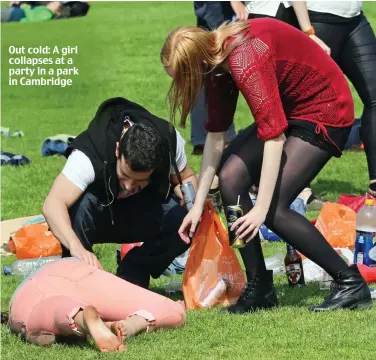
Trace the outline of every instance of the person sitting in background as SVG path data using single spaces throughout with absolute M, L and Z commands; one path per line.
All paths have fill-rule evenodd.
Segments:
M 2 322 L 8 321 L 9 330 L 28 342 L 42 346 L 54 343 L 60 337 L 72 337 L 85 339 L 89 335 L 93 338 L 99 349 L 104 352 L 125 350 L 123 343 L 128 337 L 144 332 L 149 332 L 164 328 L 174 328 L 184 324 L 186 316 L 183 302 L 175 302 L 158 294 L 149 291 L 122 280 L 116 276 L 80 261 L 75 258 L 68 258 L 47 264 L 34 274 L 28 277 L 15 291 L 9 305 L 9 318 L 2 312 Z
M 89 10 L 89 6 L 88 2 L 74 1 L 20 1 L 13 1 L 8 3 L 8 8 L 4 7 L 1 8 L 1 22 L 40 22 L 55 19 L 59 19 L 73 17 L 85 16 Z
M 142 246 L 133 248 L 120 262 L 117 273 L 122 278 L 145 288 L 149 286 L 150 276 L 157 279 L 178 255 L 190 248 L 179 240 L 178 230 L 187 211 L 180 204 L 182 198 L 178 176 L 185 182 L 191 181 L 195 189 L 198 182 L 187 161 L 184 147 L 185 143 L 179 132 L 168 122 L 152 114 L 143 107 L 124 98 L 113 98 L 102 103 L 87 129 L 77 136 L 69 146 L 66 153 L 68 159 L 62 172 L 56 179 L 44 203 L 43 213 L 51 230 L 63 246 L 63 257 L 74 256 L 91 265 L 102 267 L 93 252 L 93 244 L 114 243 L 121 244 L 143 242 Z
M 48 2 L 44 5 L 24 3 L 18 4 L 14 1 L 9 8 L 1 7 L 1 22 L 16 22 L 31 23 L 42 22 L 50 20 L 58 16 L 62 13 L 63 7 L 62 3 L 58 1 L 51 1 L 53 2 Z
M 88 2 L 82 1 L 62 1 L 63 7 L 62 13 L 58 16 L 58 19 L 65 18 L 86 16 L 89 10 L 90 6 Z

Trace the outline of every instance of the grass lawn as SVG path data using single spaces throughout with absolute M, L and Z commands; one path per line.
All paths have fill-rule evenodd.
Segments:
M 170 81 L 159 62 L 160 48 L 167 33 L 180 24 L 195 24 L 192 2 L 100 2 L 94 4 L 86 18 L 34 24 L 2 24 L 2 81 L 2 126 L 10 127 L 11 131 L 22 130 L 26 135 L 21 138 L 2 139 L 2 150 L 24 154 L 33 160 L 31 165 L 20 168 L 2 167 L 2 193 L 1 214 L 2 220 L 41 213 L 42 204 L 53 181 L 64 165 L 65 159 L 56 157 L 42 158 L 40 146 L 46 137 L 62 133 L 77 134 L 86 128 L 101 101 L 111 97 L 122 96 L 140 103 L 159 116 L 167 118 L 168 111 L 165 100 Z M 276 284 L 281 307 L 276 310 L 243 316 L 221 315 L 217 309 L 189 312 L 186 327 L 172 331 L 162 331 L 128 340 L 128 353 L 101 355 L 92 344 L 81 346 L 55 345 L 45 349 L 23 343 L 1 326 L 2 346 L 1 352 L 4 359 L 36 359 L 40 360 L 83 359 L 206 359 L 376 359 L 376 308 L 360 312 L 343 311 L 327 314 L 313 314 L 307 310 L 307 306 L 321 301 L 326 294 L 320 291 L 317 283 L 311 283 L 303 290 L 289 290 L 285 276 L 276 276 Z M 8 48 L 12 45 L 17 47 L 50 46 L 78 46 L 79 54 L 74 56 L 74 66 L 79 67 L 79 76 L 73 77 L 73 85 L 65 88 L 54 87 L 8 86 Z M 330 199 L 336 200 L 341 192 L 362 194 L 366 191 L 368 178 L 364 153 L 346 153 L 341 160 L 333 159 L 313 183 L 316 194 L 326 190 Z M 11 296 L 21 279 L 1 276 L 1 310 L 6 310 Z M 95 247 L 100 260 L 107 270 L 115 271 L 115 244 Z M 242 98 L 236 114 L 236 129 L 244 128 L 250 121 L 249 111 Z M 376 27 L 376 5 L 370 2 L 365 4 L 365 13 Z M 275 254 L 282 245 L 268 243 L 264 248 L 266 257 Z M 167 280 L 152 280 L 152 289 L 163 293 L 163 285 Z M 190 154 L 189 127 L 181 130 L 187 142 L 186 151 Z M 200 158 L 191 156 L 189 160 L 196 172 L 200 167 Z M 357 115 L 361 114 L 362 108 L 358 96 L 354 93 Z M 2 266 L 11 264 L 15 257 L 3 258 Z

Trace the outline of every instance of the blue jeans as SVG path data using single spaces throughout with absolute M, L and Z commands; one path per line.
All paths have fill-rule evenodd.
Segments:
M 2 7 L 1 10 L 1 22 L 17 22 L 26 16 L 25 15 L 24 10 L 18 7 L 13 7 Z
M 197 26 L 207 30 L 215 29 L 216 28 L 226 21 L 232 21 L 235 14 L 229 1 L 194 1 L 194 9 L 197 20 Z M 207 132 L 204 128 L 204 125 L 208 119 L 208 115 L 205 102 L 205 94 L 204 90 L 201 90 L 200 96 L 197 104 L 191 113 L 191 142 L 193 146 L 204 145 L 206 140 Z M 232 124 L 226 134 L 226 141 L 229 142 L 235 138 L 236 134 L 234 124 Z
M 205 102 L 205 91 L 201 90 L 198 102 L 194 108 L 191 113 L 191 142 L 193 146 L 200 145 L 204 145 L 206 140 L 207 132 L 204 128 L 204 124 L 205 124 L 208 118 L 208 114 Z M 235 127 L 233 123 L 226 133 L 226 141 L 229 142 L 235 138 L 236 134 Z

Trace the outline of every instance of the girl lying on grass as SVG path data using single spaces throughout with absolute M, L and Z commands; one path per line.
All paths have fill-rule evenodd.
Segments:
M 27 341 L 39 345 L 49 345 L 55 342 L 58 336 L 87 338 L 88 334 L 92 337 L 101 351 L 125 351 L 124 340 L 131 336 L 144 332 L 150 332 L 160 328 L 173 328 L 183 325 L 185 321 L 185 310 L 182 302 L 175 302 L 160 295 L 139 287 L 95 267 L 84 263 L 75 258 L 66 258 L 61 260 L 48 264 L 36 273 L 27 278 L 16 290 L 10 302 L 9 309 L 9 320 L 2 317 L 2 322 L 8 320 L 8 324 L 11 331 Z

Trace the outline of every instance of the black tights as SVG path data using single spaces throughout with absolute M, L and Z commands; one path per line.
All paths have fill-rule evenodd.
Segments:
M 348 267 L 342 259 L 333 249 L 317 229 L 303 216 L 291 210 L 290 205 L 309 182 L 313 180 L 329 160 L 331 156 L 328 152 L 298 138 L 292 136 L 287 138 L 284 148 L 279 175 L 270 209 L 266 219 L 265 225 L 298 250 L 333 276 Z M 219 176 L 219 181 L 222 198 L 225 206 L 236 204 L 238 196 L 240 196 L 240 203 L 245 213 L 252 209 L 253 205 L 249 195 L 251 185 L 259 182 L 263 155 L 264 143 L 257 139 L 257 129 L 254 123 L 238 135 L 225 151 L 220 167 Z M 246 270 L 248 279 L 254 278 L 258 273 L 266 271 L 259 235 L 258 235 L 240 251 Z
M 354 86 L 360 98 L 364 105 L 364 109 L 361 120 L 361 135 L 364 145 L 367 158 L 370 180 L 376 180 L 376 39 L 373 30 L 366 18 L 362 14 L 347 23 L 331 23 L 315 22 L 315 16 L 314 12 L 310 12 L 311 20 L 317 36 L 327 44 L 331 49 L 331 55 L 336 62 Z
M 337 16 L 329 14 L 325 14 L 309 11 L 309 15 L 317 36 L 331 48 L 331 56 L 351 82 L 355 88 L 364 106 L 363 113 L 361 119 L 361 136 L 365 149 L 367 160 L 370 180 L 376 180 L 376 39 L 372 28 L 367 19 L 362 13 L 358 16 L 343 22 L 333 21 Z M 292 7 L 286 9 L 282 3 L 275 17 L 276 18 L 300 29 L 297 19 Z M 268 16 L 257 14 L 250 14 L 249 18 L 267 17 Z

